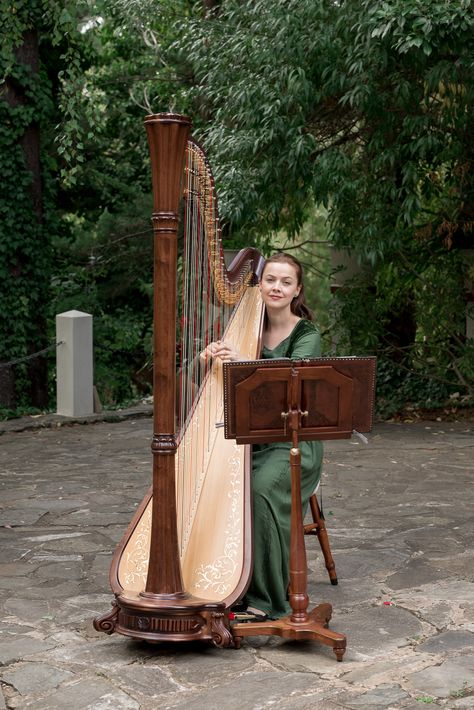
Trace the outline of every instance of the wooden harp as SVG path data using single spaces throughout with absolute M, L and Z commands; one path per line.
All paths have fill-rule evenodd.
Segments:
M 224 261 L 214 184 L 209 164 L 201 147 L 190 138 L 191 120 L 175 114 L 154 114 L 144 119 L 150 148 L 153 194 L 154 268 L 154 387 L 153 483 L 132 520 L 113 557 L 109 579 L 115 596 L 111 611 L 93 620 L 97 630 L 153 641 L 169 640 L 176 641 L 205 640 L 224 647 L 232 643 L 227 610 L 244 594 L 251 574 L 250 503 L 250 454 L 248 449 L 224 438 L 223 383 L 222 363 L 203 364 L 200 354 L 208 342 L 224 338 L 232 342 L 239 352 L 252 359 L 258 356 L 263 318 L 263 308 L 257 283 L 264 259 L 254 248 L 243 249 L 227 269 Z

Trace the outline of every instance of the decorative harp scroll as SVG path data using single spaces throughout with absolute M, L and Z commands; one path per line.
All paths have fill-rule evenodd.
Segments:
M 145 119 L 150 151 L 153 192 L 154 272 L 154 409 L 152 446 L 153 482 L 114 554 L 109 578 L 115 595 L 112 611 L 94 620 L 96 629 L 154 641 L 203 639 L 222 645 L 231 644 L 227 610 L 244 592 L 251 574 L 250 507 L 250 457 L 247 448 L 223 438 L 223 378 L 221 362 L 207 363 L 199 356 L 209 342 L 224 338 L 231 340 L 238 350 L 253 360 L 259 353 L 263 311 L 257 281 L 264 260 L 254 248 L 241 250 L 228 269 L 224 260 L 214 183 L 207 158 L 199 145 L 189 137 L 191 125 L 189 118 L 172 114 L 154 114 Z

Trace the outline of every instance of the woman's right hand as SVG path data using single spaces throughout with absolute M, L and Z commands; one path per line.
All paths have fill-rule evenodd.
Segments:
M 223 362 L 239 360 L 245 360 L 246 358 L 242 356 L 239 352 L 235 350 L 231 344 L 224 341 L 216 341 L 210 343 L 200 354 L 201 361 L 206 362 L 214 358 L 220 358 Z
M 215 342 L 211 342 L 200 354 L 200 361 L 207 362 L 218 356 L 220 345 L 220 340 Z

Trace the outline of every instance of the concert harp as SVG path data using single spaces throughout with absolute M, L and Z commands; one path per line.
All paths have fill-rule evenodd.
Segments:
M 154 405 L 152 449 L 153 481 L 115 552 L 110 571 L 110 583 L 115 596 L 111 611 L 93 620 L 97 630 L 153 641 L 178 641 L 205 640 L 220 646 L 232 645 L 228 616 L 229 607 L 244 594 L 251 574 L 251 530 L 250 453 L 247 447 L 224 438 L 223 389 L 222 365 L 218 360 L 206 366 L 199 356 L 208 343 L 225 337 L 250 359 L 258 357 L 264 311 L 257 285 L 264 258 L 253 248 L 241 250 L 228 269 L 224 261 L 214 181 L 207 158 L 199 145 L 190 138 L 191 121 L 186 117 L 172 114 L 154 114 L 144 119 L 150 148 L 153 195 L 154 269 Z

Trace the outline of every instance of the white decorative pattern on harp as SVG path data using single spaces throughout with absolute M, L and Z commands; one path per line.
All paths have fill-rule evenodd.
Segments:
M 155 243 L 154 270 L 154 395 L 153 484 L 131 522 L 115 553 L 109 578 L 116 598 L 111 612 L 94 620 L 95 629 L 151 640 L 208 640 L 223 646 L 231 644 L 227 609 L 244 593 L 251 572 L 250 535 L 250 458 L 248 449 L 224 438 L 222 365 L 219 360 L 207 364 L 199 355 L 210 341 L 228 339 L 240 353 L 253 360 L 259 352 L 263 312 L 259 291 L 255 286 L 263 261 L 256 249 L 242 249 L 227 270 L 224 261 L 214 183 L 208 162 L 201 147 L 189 138 L 190 120 L 173 114 L 157 114 L 146 117 L 151 159 L 154 202 L 153 222 Z

